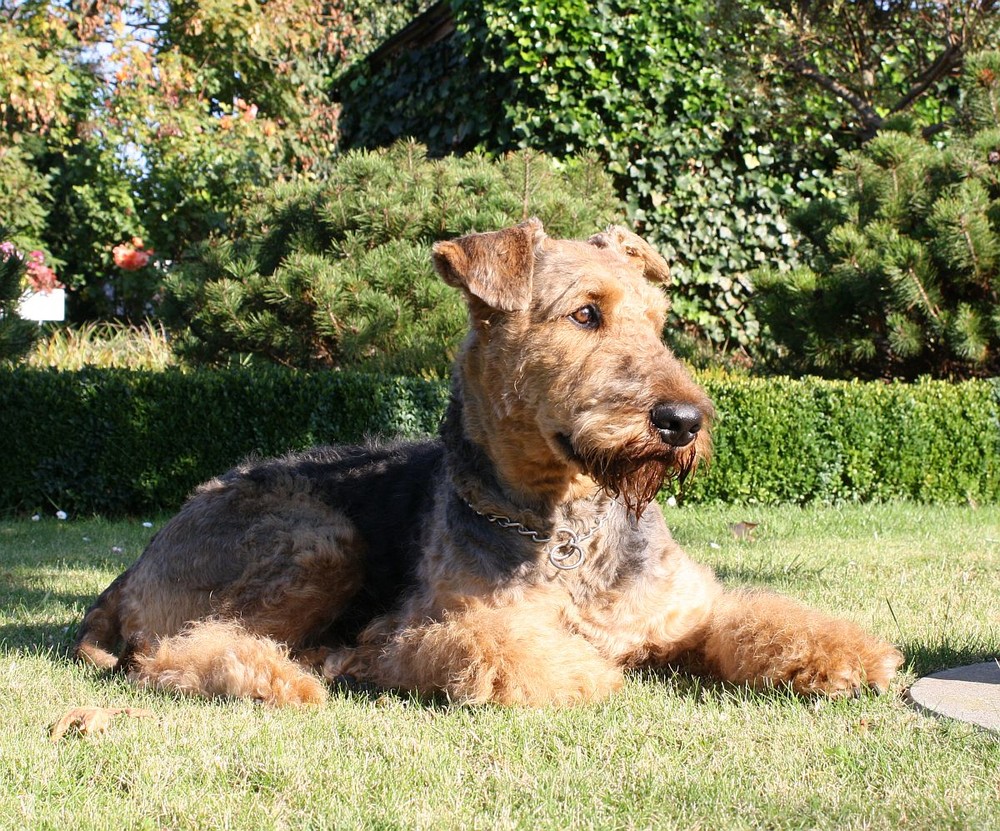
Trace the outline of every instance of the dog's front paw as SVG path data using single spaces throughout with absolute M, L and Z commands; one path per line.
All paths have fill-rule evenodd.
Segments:
M 837 621 L 828 632 L 814 637 L 801 653 L 801 666 L 794 660 L 784 667 L 783 679 L 800 695 L 826 695 L 832 697 L 858 696 L 865 687 L 884 693 L 904 660 L 903 656 L 896 648 L 871 636 L 854 626 Z
M 866 686 L 884 692 L 903 661 L 903 655 L 890 644 L 869 634 L 852 622 L 830 617 L 783 597 L 766 593 L 746 592 L 727 595 L 721 599 L 704 644 L 702 656 L 708 669 L 722 679 L 754 686 L 786 686 L 803 695 L 851 696 Z

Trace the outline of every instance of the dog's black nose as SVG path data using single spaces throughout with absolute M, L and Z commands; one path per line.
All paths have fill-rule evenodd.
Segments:
M 659 431 L 662 441 L 678 448 L 685 447 L 693 441 L 703 425 L 703 416 L 701 412 L 696 406 L 688 404 L 660 403 L 651 410 L 650 417 L 654 427 Z

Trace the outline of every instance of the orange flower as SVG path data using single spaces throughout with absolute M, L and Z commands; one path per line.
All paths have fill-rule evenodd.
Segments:
M 143 250 L 143 239 L 134 236 L 130 244 L 119 244 L 112 249 L 113 259 L 116 265 L 126 271 L 136 271 L 145 267 L 149 263 L 153 253 L 153 249 Z

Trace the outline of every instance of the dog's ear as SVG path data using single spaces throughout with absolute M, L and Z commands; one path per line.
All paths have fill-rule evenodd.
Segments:
M 669 282 L 670 273 L 668 263 L 650 244 L 634 233 L 621 226 L 609 226 L 606 230 L 589 238 L 588 242 L 596 247 L 613 249 L 623 255 L 638 266 L 647 280 L 665 284 Z
M 491 309 L 510 312 L 527 309 L 531 298 L 532 282 L 537 247 L 545 235 L 541 221 L 536 218 L 531 218 L 513 227 L 494 232 L 470 234 L 455 240 L 439 242 L 433 246 L 433 259 L 436 269 L 447 284 L 459 288 Z

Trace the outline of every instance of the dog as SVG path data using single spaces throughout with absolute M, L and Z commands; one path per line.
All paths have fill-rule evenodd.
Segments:
M 708 568 L 692 561 L 672 539 L 655 496 L 666 480 L 683 480 L 710 451 L 711 401 L 661 340 L 667 308 L 668 265 L 649 244 L 625 228 L 613 226 L 587 240 L 550 239 L 536 218 L 513 227 L 438 242 L 432 260 L 443 281 L 463 292 L 471 326 L 456 363 L 450 401 L 438 438 L 420 442 L 317 448 L 271 460 L 248 462 L 202 485 L 153 539 L 139 559 L 104 591 L 85 615 L 73 651 L 80 660 L 125 672 L 136 684 L 197 695 L 247 697 L 279 705 L 323 701 L 326 681 L 349 678 L 381 688 L 444 696 L 455 702 L 537 706 L 574 704 L 603 698 L 619 687 L 628 668 L 678 666 L 741 685 L 787 687 L 803 695 L 841 696 L 886 689 L 903 660 L 896 648 L 855 625 L 766 592 L 725 590 Z

